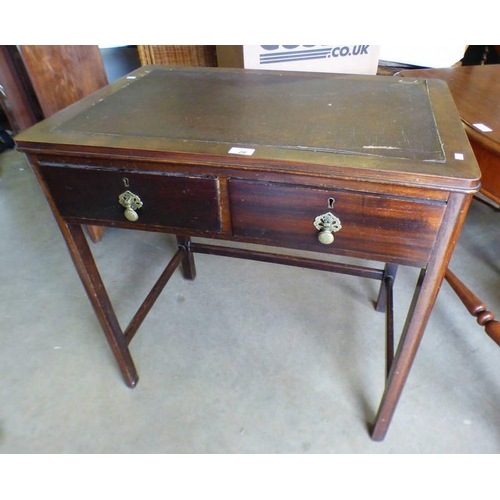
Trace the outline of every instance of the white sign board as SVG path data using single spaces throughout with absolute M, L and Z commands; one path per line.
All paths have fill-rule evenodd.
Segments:
M 342 45 L 243 45 L 244 67 L 248 69 L 258 69 L 338 73 L 357 74 L 376 74 L 378 65 L 380 46 L 372 45 Z
M 422 43 L 418 45 L 406 45 L 401 43 L 396 45 L 382 45 L 380 50 L 379 59 L 385 61 L 430 68 L 444 68 L 453 66 L 463 58 L 466 49 L 466 45 L 447 45 L 441 44 L 437 47 L 434 45 L 426 45 Z

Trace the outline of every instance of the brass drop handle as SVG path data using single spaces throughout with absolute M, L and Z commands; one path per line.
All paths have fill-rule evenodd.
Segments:
M 330 212 L 317 216 L 313 224 L 315 228 L 319 231 L 317 237 L 320 243 L 327 245 L 332 244 L 334 240 L 334 233 L 340 230 L 342 227 L 340 220 Z
M 140 209 L 143 205 L 142 201 L 138 196 L 128 190 L 119 195 L 119 203 L 125 208 L 124 215 L 127 220 L 134 222 L 138 220 L 138 215 L 136 210 Z

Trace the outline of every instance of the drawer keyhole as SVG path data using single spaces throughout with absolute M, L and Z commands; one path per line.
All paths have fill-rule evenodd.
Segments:
M 331 198 L 328 198 L 328 208 L 332 209 L 335 202 L 335 199 L 333 197 L 329 197 Z

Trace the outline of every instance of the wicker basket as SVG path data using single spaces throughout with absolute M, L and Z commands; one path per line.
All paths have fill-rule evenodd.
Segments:
M 142 65 L 158 64 L 192 66 L 217 66 L 216 46 L 208 45 L 137 45 L 140 59 Z

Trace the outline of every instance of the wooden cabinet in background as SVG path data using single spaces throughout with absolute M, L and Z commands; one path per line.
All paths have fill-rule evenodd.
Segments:
M 2 96 L 2 105 L 13 129 L 17 133 L 71 105 L 108 84 L 108 81 L 98 45 L 20 45 L 18 46 L 0 46 L 0 83 L 3 89 Z M 100 240 L 104 230 L 100 227 L 86 227 L 92 240 L 96 242 Z

